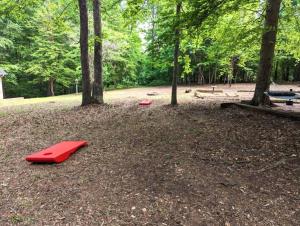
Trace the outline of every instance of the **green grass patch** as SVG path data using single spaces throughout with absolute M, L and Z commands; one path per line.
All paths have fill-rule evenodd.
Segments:
M 26 105 L 42 103 L 46 103 L 65 102 L 79 101 L 81 100 L 81 96 L 80 94 L 76 95 L 77 94 L 72 94 L 70 95 L 66 95 L 50 97 L 35 98 L 23 99 L 17 99 L 19 98 L 13 99 L 8 99 L 0 100 L 0 107 L 6 107 L 13 106 Z

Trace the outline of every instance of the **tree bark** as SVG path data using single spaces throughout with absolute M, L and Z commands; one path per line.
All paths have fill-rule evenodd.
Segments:
M 201 65 L 199 68 L 199 71 L 197 79 L 197 83 L 198 85 L 202 84 L 202 79 L 201 75 L 202 77 L 201 69 Z
M 98 104 L 102 104 L 104 103 L 103 96 L 103 66 L 102 61 L 103 63 L 102 44 L 102 31 L 101 10 L 101 0 L 93 0 L 93 8 L 94 30 L 95 39 L 94 44 L 94 76 L 93 89 L 92 98 L 94 103 Z
M 274 82 L 277 82 L 278 80 L 278 71 L 279 61 L 277 60 L 275 64 L 274 79 L 273 77 Z
M 182 3 L 181 0 L 178 4 L 177 2 L 176 11 L 176 15 L 175 34 L 175 39 L 174 58 L 174 64 L 173 75 L 172 88 L 172 92 L 171 105 L 177 105 L 177 80 L 179 73 L 179 63 L 178 59 L 179 57 L 180 39 L 180 26 L 179 22 Z
M 91 104 L 91 94 L 90 73 L 89 67 L 88 46 L 88 17 L 87 4 L 86 0 L 79 0 L 80 20 L 80 40 L 81 58 L 82 78 L 82 106 L 88 105 Z
M 279 16 L 281 1 L 283 0 L 267 0 L 267 6 L 266 15 L 263 34 L 262 36 L 262 40 L 260 56 L 260 61 L 254 97 L 253 96 L 252 103 L 254 105 L 265 105 L 270 103 L 269 98 L 263 93 L 269 90 L 270 84 L 270 79 L 272 71 L 272 63 L 274 55 L 276 40 L 278 25 Z
M 4 87 L 2 82 L 2 78 L 0 75 L 0 101 L 2 98 L 3 100 L 5 96 L 4 93 Z
M 208 72 L 208 76 L 209 86 L 211 83 L 211 70 L 209 66 Z
M 289 62 L 287 59 L 286 64 L 286 70 L 285 77 L 285 81 L 289 81 L 289 76 L 290 78 L 289 74 L 290 74 Z
M 151 46 L 152 44 L 151 56 L 152 60 L 151 61 L 151 70 L 154 71 L 154 61 L 155 61 L 153 52 L 155 52 L 155 47 L 154 49 L 155 43 L 155 14 L 156 16 L 155 10 L 155 6 L 156 5 L 152 4 L 151 9 L 151 22 L 152 26 L 151 31 Z
M 300 63 L 297 63 L 296 67 L 295 68 L 294 75 L 295 81 L 300 81 Z
M 53 78 L 49 78 L 48 83 L 47 97 L 48 96 L 55 96 L 54 88 L 54 84 L 55 80 Z
M 217 83 L 216 79 L 217 81 L 217 76 L 218 68 L 216 67 L 214 71 L 214 75 L 213 82 L 215 84 Z

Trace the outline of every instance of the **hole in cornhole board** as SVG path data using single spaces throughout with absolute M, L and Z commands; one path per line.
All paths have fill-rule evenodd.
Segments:
M 140 102 L 139 105 L 142 106 L 148 106 L 152 104 L 152 100 L 144 100 Z
M 43 154 L 43 155 L 47 156 L 53 154 L 51 153 L 47 153 Z

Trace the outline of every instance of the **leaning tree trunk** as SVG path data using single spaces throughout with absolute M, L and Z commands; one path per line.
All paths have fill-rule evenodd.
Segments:
M 80 20 L 80 40 L 81 58 L 82 78 L 82 83 L 83 81 L 82 88 L 83 89 L 82 96 L 82 106 L 86 105 L 91 104 L 91 95 L 90 74 L 89 66 L 88 47 L 88 19 L 87 4 L 86 0 L 79 0 Z
M 53 78 L 49 78 L 48 83 L 47 97 L 48 96 L 55 96 L 54 88 L 54 84 L 55 80 Z
M 93 7 L 94 29 L 94 33 L 95 37 L 94 44 L 94 76 L 93 89 L 92 98 L 94 103 L 98 104 L 102 104 L 104 103 L 103 96 L 103 76 L 102 78 L 103 70 L 102 61 L 103 57 L 102 50 L 102 34 L 101 13 L 101 0 L 93 0 Z
M 180 24 L 179 24 L 182 2 L 179 2 L 176 7 L 176 15 L 175 34 L 175 39 L 174 58 L 174 64 L 173 75 L 172 88 L 172 92 L 171 105 L 177 105 L 177 80 L 179 73 L 179 62 L 178 60 L 179 56 L 180 38 Z
M 260 56 L 260 61 L 257 79 L 256 84 L 255 93 L 251 103 L 254 105 L 265 105 L 270 103 L 269 98 L 263 93 L 269 90 L 270 84 L 270 79 L 272 71 L 272 62 L 274 57 L 274 53 L 276 41 L 277 32 L 279 16 L 280 6 L 282 0 L 267 0 L 267 6 L 266 15 L 263 34 L 262 36 L 262 40 Z

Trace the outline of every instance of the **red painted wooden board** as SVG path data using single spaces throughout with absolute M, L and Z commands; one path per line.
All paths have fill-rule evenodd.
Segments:
M 144 100 L 140 102 L 139 105 L 144 106 L 151 105 L 152 103 L 152 101 L 150 100 Z
M 59 143 L 52 146 L 48 148 L 32 154 L 26 157 L 26 160 L 30 162 L 41 163 L 60 163 L 66 160 L 70 157 L 70 155 L 77 151 L 78 149 L 87 145 L 87 141 L 65 141 L 60 143 Z

